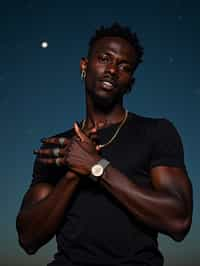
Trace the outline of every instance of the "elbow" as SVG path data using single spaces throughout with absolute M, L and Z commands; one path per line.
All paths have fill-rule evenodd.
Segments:
M 37 252 L 38 248 L 34 247 L 32 243 L 31 242 L 26 240 L 24 236 L 23 238 L 23 236 L 19 234 L 19 240 L 18 238 L 19 243 L 22 248 L 26 253 L 26 254 L 31 255 L 33 255 Z
M 187 217 L 187 218 L 179 220 L 179 221 L 174 222 L 171 226 L 171 230 L 169 230 L 169 234 L 173 240 L 177 241 L 175 242 L 180 242 L 184 240 L 189 231 L 191 227 L 192 222 L 192 218 L 191 217 Z
M 32 242 L 30 240 L 26 235 L 25 230 L 22 230 L 22 229 L 20 225 L 19 219 L 17 219 L 16 227 L 18 235 L 18 240 L 19 244 L 24 251 L 27 253 L 25 254 L 32 255 L 36 253 L 38 249 L 34 247 L 33 246 Z

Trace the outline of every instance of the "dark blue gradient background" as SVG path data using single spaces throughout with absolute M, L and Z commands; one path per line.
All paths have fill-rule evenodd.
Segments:
M 33 256 L 27 256 L 18 244 L 15 226 L 15 220 L 23 195 L 30 184 L 34 157 L 32 153 L 33 149 L 38 147 L 40 138 L 62 131 L 72 126 L 74 120 L 81 120 L 85 114 L 85 102 L 83 85 L 80 79 L 79 66 L 79 61 L 82 56 L 86 55 L 88 40 L 98 26 L 102 24 L 107 25 L 116 20 L 131 27 L 133 31 L 137 32 L 145 49 L 144 62 L 136 72 L 136 84 L 131 94 L 126 96 L 125 104 L 129 111 L 148 116 L 169 118 L 174 123 L 181 135 L 184 144 L 186 165 L 194 188 L 194 210 L 193 223 L 190 233 L 183 242 L 177 243 L 165 236 L 160 236 L 160 247 L 166 259 L 165 266 L 198 266 L 200 261 L 199 248 L 199 225 L 200 221 L 199 200 L 200 171 L 199 166 L 199 144 L 200 126 L 199 122 L 200 104 L 200 77 L 199 73 L 200 51 L 200 5 L 198 0 L 138 1 L 75 1 L 71 2 L 65 1 L 6 1 L 0 2 L 0 118 L 1 122 L 0 155 L 1 166 L 0 207 L 1 213 L 0 226 L 1 230 L 0 265 L 5 266 L 43 266 L 51 259 L 55 248 L 55 242 L 52 241 Z M 43 49 L 39 46 L 42 40 L 46 40 L 50 43 L 48 49 Z

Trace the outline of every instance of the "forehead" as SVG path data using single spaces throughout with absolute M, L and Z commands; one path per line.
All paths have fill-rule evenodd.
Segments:
M 103 37 L 95 42 L 93 47 L 92 50 L 92 54 L 99 53 L 110 53 L 121 58 L 134 62 L 136 57 L 136 53 L 134 47 L 126 40 L 120 37 Z

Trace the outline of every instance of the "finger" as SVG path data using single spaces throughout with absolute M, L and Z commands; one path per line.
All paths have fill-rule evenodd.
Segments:
M 90 139 L 93 141 L 91 142 L 98 143 L 99 139 L 99 135 L 95 134 L 91 134 Z
M 96 145 L 96 151 L 100 151 L 101 149 L 100 145 Z
M 65 165 L 65 163 L 64 158 L 49 159 L 45 158 L 39 158 L 36 160 L 46 165 L 54 165 L 61 166 Z
M 84 130 L 83 132 L 89 137 L 92 135 L 93 135 L 97 134 L 97 130 L 96 127 L 92 127 L 94 128 Z
M 97 132 L 97 128 L 96 127 L 92 127 L 92 128 L 88 130 L 89 135 L 90 134 L 93 134 Z
M 93 142 L 97 142 L 97 141 L 99 137 L 97 133 L 97 128 L 95 127 L 93 127 L 89 129 L 84 129 L 83 131 Z
M 80 138 L 81 142 L 82 142 L 86 141 L 86 143 L 89 139 L 87 135 L 80 129 L 76 121 L 74 124 L 74 128 L 76 135 Z
M 58 148 L 48 149 L 37 149 L 33 150 L 33 153 L 37 155 L 45 156 L 50 157 L 55 157 L 64 156 L 64 150 L 57 147 Z
M 45 138 L 41 139 L 41 143 L 42 142 L 45 144 L 54 144 L 62 146 L 66 146 L 70 141 L 68 138 L 64 137 L 54 137 L 50 138 Z
M 76 135 L 74 135 L 71 139 L 71 141 L 69 145 L 67 146 L 70 147 L 75 139 L 75 141 L 80 141 L 80 138 Z
M 103 121 L 105 122 L 100 122 L 98 126 L 98 129 L 103 129 L 101 128 L 106 127 L 107 123 L 107 121 Z

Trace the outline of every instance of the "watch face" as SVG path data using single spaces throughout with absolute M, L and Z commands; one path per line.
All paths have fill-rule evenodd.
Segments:
M 91 170 L 92 174 L 92 175 L 97 176 L 97 177 L 102 175 L 103 173 L 103 167 L 99 164 L 97 164 L 93 166 Z

